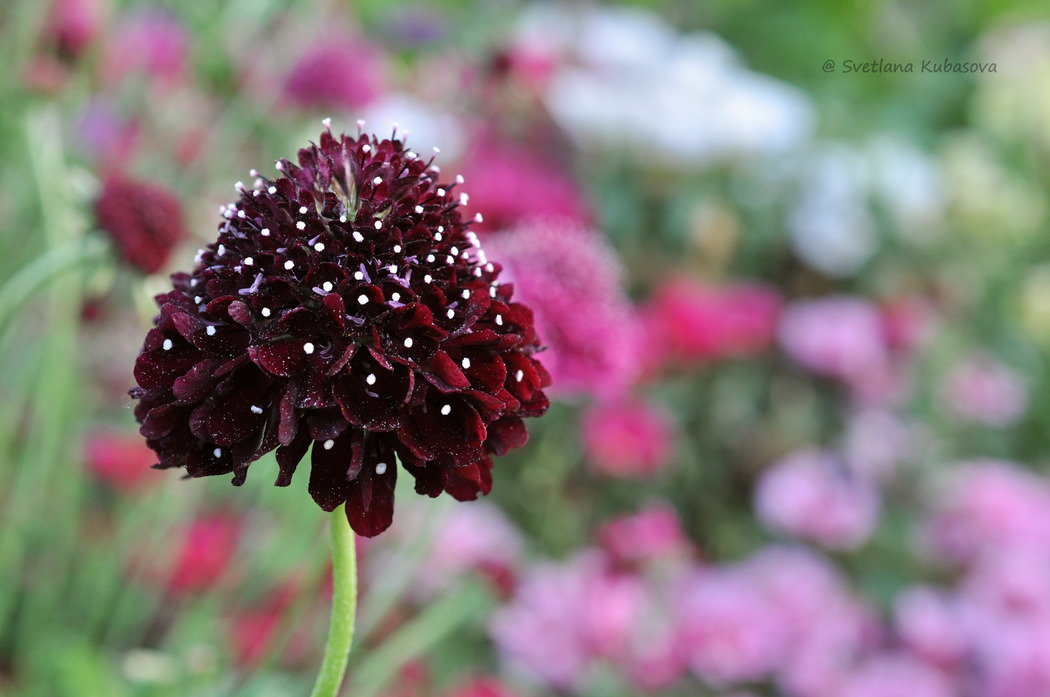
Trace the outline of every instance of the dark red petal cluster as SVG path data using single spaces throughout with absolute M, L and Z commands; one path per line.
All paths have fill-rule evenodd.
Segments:
M 114 242 L 120 255 L 129 263 L 147 273 L 155 273 L 165 265 L 172 250 L 185 236 L 181 206 L 173 194 L 158 186 L 115 173 L 107 176 L 103 183 L 102 191 L 95 203 L 95 212 L 98 225 Z
M 253 186 L 238 185 L 240 199 L 224 208 L 217 242 L 200 251 L 194 273 L 173 275 L 175 290 L 156 298 L 161 309 L 135 366 L 136 416 L 161 468 L 184 467 L 192 477 L 233 473 L 235 485 L 244 482 L 250 463 L 276 448 L 278 486 L 288 485 L 300 460 L 311 451 L 310 493 L 321 508 L 330 511 L 345 501 L 348 521 L 360 535 L 374 536 L 390 525 L 398 461 L 415 478 L 417 491 L 434 497 L 445 491 L 460 500 L 476 498 L 492 488 L 491 457 L 526 443 L 523 417 L 542 415 L 549 404 L 543 390 L 550 378 L 532 354 L 540 348 L 530 309 L 511 301 L 512 286 L 497 282 L 500 266 L 490 261 L 460 215 L 459 183 L 439 184 L 437 166 L 405 148 L 401 140 L 322 133 L 319 144 L 300 150 L 297 165 L 281 159 L 275 181 L 256 174 Z

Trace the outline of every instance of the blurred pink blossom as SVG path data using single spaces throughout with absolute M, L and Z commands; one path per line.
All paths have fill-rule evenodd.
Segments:
M 777 606 L 749 574 L 740 568 L 724 567 L 697 572 L 685 585 L 678 607 L 678 616 L 681 624 L 678 642 L 692 671 L 710 685 L 723 686 L 742 681 L 760 680 L 771 674 L 780 664 L 788 647 L 789 633 Z
M 594 657 L 589 637 L 591 614 L 601 608 L 587 608 L 587 599 L 594 590 L 604 571 L 600 557 L 590 554 L 580 556 L 564 564 L 539 564 L 526 571 L 511 602 L 496 613 L 491 623 L 491 633 L 504 658 L 513 666 L 542 680 L 559 689 L 570 689 L 580 681 Z M 613 624 L 618 622 L 619 608 L 612 608 Z
M 210 514 L 195 519 L 182 531 L 167 583 L 169 590 L 175 594 L 181 594 L 207 591 L 220 582 L 227 573 L 236 554 L 241 534 L 242 524 L 240 520 L 227 514 Z
M 312 40 L 289 73 L 284 88 L 284 94 L 292 102 L 303 107 L 333 107 L 351 110 L 371 104 L 384 90 L 386 83 L 385 67 L 379 53 L 362 39 L 345 34 L 334 34 Z
M 840 379 L 855 389 L 859 394 L 871 397 L 881 397 L 894 391 L 898 387 L 891 363 L 881 315 L 873 304 L 864 299 L 847 296 L 839 296 L 813 300 L 795 301 L 782 312 L 779 328 L 779 341 L 788 355 L 803 367 L 819 375 Z
M 1028 394 L 1020 377 L 1012 370 L 989 356 L 973 356 L 962 361 L 954 366 L 947 377 L 942 395 L 948 409 L 961 419 L 996 427 L 1010 426 L 1023 414 L 1028 404 Z
M 961 588 L 962 597 L 980 612 L 992 614 L 995 623 L 1007 621 L 1014 618 L 1050 625 L 1050 556 L 1045 549 L 1037 550 L 1030 546 L 1014 546 L 1006 545 L 986 549 L 968 571 Z
M 972 562 L 986 551 L 1016 546 L 1026 546 L 1042 554 L 1050 554 L 1050 486 L 1045 479 L 1012 462 L 992 460 L 975 460 L 956 464 L 943 472 L 934 501 L 934 514 L 926 525 L 925 536 L 935 551 L 945 558 L 960 563 Z
M 470 571 L 480 571 L 489 577 L 501 591 L 509 592 L 508 582 L 512 580 L 521 555 L 522 535 L 495 504 L 485 501 L 473 501 L 454 507 L 441 523 L 426 563 L 416 585 L 419 589 L 428 594 L 440 592 L 458 581 L 458 577 Z
M 664 283 L 655 292 L 645 315 L 655 342 L 662 344 L 672 359 L 688 362 L 703 362 L 750 356 L 772 346 L 782 301 L 776 290 L 756 283 L 739 282 L 723 286 L 710 285 L 686 278 L 677 278 Z
M 540 357 L 551 376 L 554 383 L 548 392 L 566 395 L 582 393 L 610 398 L 622 394 L 634 381 L 639 374 L 642 336 L 633 310 L 623 292 L 619 259 L 597 232 L 583 227 L 573 220 L 560 218 L 529 221 L 505 232 L 484 238 L 484 246 L 492 258 L 502 260 L 505 268 L 500 281 L 514 283 L 515 300 L 531 307 L 535 315 L 535 325 L 542 342 L 549 347 Z
M 851 672 L 836 691 L 823 697 L 956 697 L 958 693 L 951 682 L 940 672 L 905 654 L 886 654 L 870 657 Z
M 55 43 L 61 55 L 68 58 L 78 57 L 98 36 L 102 28 L 108 3 L 104 0 L 55 0 L 51 7 L 46 27 L 46 33 Z
M 670 419 L 657 408 L 645 402 L 634 400 L 598 403 L 588 408 L 582 419 L 582 434 L 588 462 L 595 471 L 614 477 L 631 478 L 643 478 L 662 469 L 667 465 L 672 454 L 674 434 Z
M 588 224 L 592 217 L 579 187 L 558 162 L 535 151 L 487 137 L 463 158 L 462 174 L 469 192 L 471 209 L 482 214 L 482 221 L 473 226 L 479 233 L 488 232 L 496 233 L 510 229 L 529 219 L 544 218 L 561 218 L 582 225 Z
M 518 693 L 493 676 L 483 678 L 477 678 L 457 687 L 450 692 L 444 693 L 446 697 L 516 697 Z
M 159 7 L 146 6 L 127 13 L 118 20 L 112 31 L 113 40 L 106 42 L 102 65 L 102 81 L 113 86 L 131 75 L 138 74 L 149 76 L 161 86 L 170 86 L 183 80 L 187 69 L 188 36 L 182 24 L 174 15 Z
M 104 430 L 92 432 L 85 442 L 84 453 L 88 468 L 94 476 L 126 494 L 134 493 L 149 485 L 159 483 L 162 479 L 159 472 L 150 468 L 157 460 L 155 453 L 147 447 L 143 438 L 138 434 Z
M 908 426 L 898 415 L 891 410 L 880 407 L 864 407 L 850 414 L 846 426 L 841 445 L 843 459 L 852 473 L 873 481 L 884 483 L 892 479 L 901 461 L 913 452 L 915 439 Z
M 76 129 L 78 145 L 104 169 L 121 169 L 129 162 L 138 142 L 141 130 L 140 125 L 135 119 L 123 119 L 113 104 L 104 98 L 98 97 L 89 101 L 80 115 Z
M 668 558 L 683 558 L 690 554 L 692 546 L 683 531 L 676 511 L 669 504 L 653 504 L 635 514 L 617 518 L 605 524 L 598 530 L 597 535 L 602 546 L 616 563 L 628 566 Z
M 801 537 L 832 548 L 853 548 L 865 542 L 873 530 L 879 514 L 880 498 L 877 490 L 867 481 L 851 473 L 831 454 L 815 450 L 801 450 L 775 463 L 763 473 L 756 486 L 755 507 L 760 520 L 769 528 Z
M 899 594 L 894 601 L 894 613 L 895 627 L 905 646 L 917 655 L 936 666 L 947 669 L 957 666 L 967 655 L 969 644 L 960 601 L 952 594 L 926 587 L 913 587 Z
M 984 697 L 1040 697 L 1050 694 L 1050 622 L 1014 622 L 1001 624 L 993 628 L 995 633 L 983 635 L 975 661 L 979 669 L 978 686 L 974 693 Z

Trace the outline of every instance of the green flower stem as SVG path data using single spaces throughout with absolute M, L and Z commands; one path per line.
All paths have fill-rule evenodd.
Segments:
M 310 697 L 336 697 L 344 678 L 354 631 L 357 597 L 357 577 L 355 539 L 344 512 L 344 504 L 333 510 L 330 520 L 333 570 L 333 592 L 331 618 L 328 637 L 320 670 Z

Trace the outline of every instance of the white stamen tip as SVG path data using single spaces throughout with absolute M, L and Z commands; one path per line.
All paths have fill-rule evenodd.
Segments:
M 275 168 L 279 171 L 284 171 L 284 167 L 283 162 L 279 161 L 278 160 L 275 164 Z
M 194 300 L 195 304 L 201 304 L 203 300 L 203 296 L 195 296 Z
M 165 339 L 162 346 L 163 350 L 168 351 L 172 349 L 173 345 L 173 343 L 171 339 Z
M 444 197 L 446 193 L 445 189 L 439 187 L 436 192 L 438 197 Z
M 326 450 L 331 450 L 334 446 L 334 440 L 330 439 L 327 439 L 323 444 L 323 448 Z
M 270 317 L 271 313 L 271 312 L 270 308 L 266 307 L 261 308 L 261 313 L 263 317 Z
M 314 246 L 315 251 L 320 252 L 321 252 L 325 249 L 325 245 L 321 242 L 317 242 Z
M 524 377 L 524 371 L 519 369 L 515 374 L 515 378 L 517 382 L 521 382 Z
M 414 211 L 415 209 L 415 213 L 420 214 L 424 213 L 424 209 L 421 205 L 416 205 Z
M 360 294 L 362 295 L 359 295 L 357 300 L 360 305 L 366 305 L 368 302 L 368 297 L 364 294 Z
M 437 243 L 438 242 L 442 241 L 443 237 L 444 236 L 440 233 L 442 232 L 438 232 L 434 234 L 434 239 Z
M 245 219 L 246 215 L 244 211 L 242 210 L 238 210 L 237 215 L 238 219 Z
M 435 146 L 432 149 L 432 150 L 435 155 L 440 153 L 441 152 L 440 148 L 439 148 Z
M 354 231 L 353 236 L 354 240 L 359 243 L 364 241 L 364 238 L 362 234 L 358 231 Z
M 383 462 L 380 462 L 375 465 L 375 473 L 378 475 L 383 475 L 387 470 L 387 464 Z
M 219 244 L 217 248 L 217 256 L 221 256 L 225 255 L 226 251 L 226 249 L 224 245 L 223 244 Z
M 447 315 L 448 319 L 454 319 L 455 315 L 455 314 L 454 310 L 450 309 L 447 311 Z
M 368 144 L 366 144 L 362 146 L 362 152 L 367 153 L 371 152 L 371 146 Z
M 398 244 L 395 244 L 393 248 L 393 252 L 396 253 L 401 253 L 402 251 L 402 246 Z
M 329 117 L 325 117 L 327 118 L 322 119 L 322 123 L 325 127 L 326 129 L 330 129 L 331 127 L 331 118 Z
M 259 172 L 255 169 L 253 168 L 249 170 L 249 175 L 252 177 L 259 177 Z
M 300 230 L 304 230 L 307 224 L 303 221 L 298 221 L 296 224 L 297 229 Z
M 354 276 L 355 280 L 363 280 L 364 278 L 364 274 L 362 271 L 358 271 L 354 273 Z
M 459 184 L 463 184 L 465 180 L 464 181 L 464 177 L 460 174 L 457 174 L 455 178 L 456 183 Z
M 392 274 L 396 274 L 398 270 L 398 269 L 397 265 L 392 264 L 387 267 L 389 272 Z
M 366 123 L 364 119 L 357 119 L 356 124 L 359 128 L 363 129 Z
M 221 448 L 214 448 L 213 453 L 214 457 L 218 458 L 221 457 L 222 452 Z
M 259 233 L 263 236 L 269 236 L 271 231 L 267 228 L 262 228 L 261 232 Z
M 441 414 L 446 416 L 450 414 L 452 409 L 450 405 L 446 404 L 441 407 Z
M 380 220 L 376 220 L 374 224 L 374 226 L 377 230 L 382 228 L 382 221 Z
M 446 259 L 446 263 L 450 265 L 454 263 L 454 257 L 451 255 L 447 255 Z
M 430 284 L 433 280 L 431 275 L 428 274 L 424 276 L 424 282 L 428 284 Z
M 405 348 L 411 348 L 413 345 L 413 339 L 410 337 L 405 339 L 403 343 L 404 343 Z
M 479 224 L 483 222 L 483 217 L 481 213 L 476 213 L 474 217 L 474 222 L 479 223 Z
M 469 202 L 469 196 L 466 192 L 461 193 L 459 199 L 460 205 L 466 206 Z
M 256 405 L 251 405 L 250 407 L 250 411 L 255 414 L 262 414 L 264 410 L 260 407 Z
M 345 223 L 347 222 L 347 218 L 345 215 L 341 215 L 339 219 L 340 224 L 341 223 Z
M 429 263 L 433 263 L 435 261 L 435 257 L 432 253 L 426 257 L 426 261 Z
M 308 208 L 305 206 L 301 206 L 299 210 L 300 215 L 301 214 L 305 214 L 308 212 Z
M 249 256 L 244 259 L 243 262 L 245 265 L 250 266 L 254 264 L 254 258 Z
M 391 300 L 397 303 L 400 299 L 400 293 L 396 292 L 393 292 L 391 296 Z
M 498 326 L 502 326 L 503 324 L 503 319 L 501 315 L 497 314 L 495 318 L 495 321 Z
M 294 268 L 294 262 L 291 260 L 287 260 L 284 265 L 285 270 L 290 270 Z
M 206 334 L 209 336 L 213 336 L 216 334 L 216 330 L 215 326 L 207 326 L 206 329 Z
M 469 289 L 464 289 L 461 293 L 461 297 L 465 300 L 470 298 L 471 293 Z
M 330 281 L 325 281 L 322 285 L 322 289 L 326 292 L 330 292 L 332 291 L 334 286 L 333 285 Z
M 304 352 L 309 355 L 313 353 L 316 347 L 310 342 L 306 342 L 303 346 Z
M 235 185 L 235 190 L 243 192 L 245 188 L 245 187 L 242 181 L 238 181 Z
M 377 186 L 383 182 L 382 178 L 378 176 L 377 176 L 372 180 L 372 184 Z
M 267 190 L 270 195 L 273 195 L 277 193 L 277 190 L 275 186 L 269 186 Z
M 463 369 L 469 369 L 471 365 L 471 361 L 468 357 L 464 357 L 462 360 L 462 365 Z
M 369 385 L 373 385 L 376 383 L 377 379 L 375 375 L 370 373 L 366 378 L 366 383 Z

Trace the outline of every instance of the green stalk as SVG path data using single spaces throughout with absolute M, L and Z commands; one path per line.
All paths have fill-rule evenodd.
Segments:
M 357 595 L 356 553 L 354 536 L 345 515 L 344 504 L 333 510 L 330 520 L 333 570 L 333 592 L 331 618 L 328 637 L 320 670 L 310 697 L 336 697 L 344 678 L 354 631 Z

